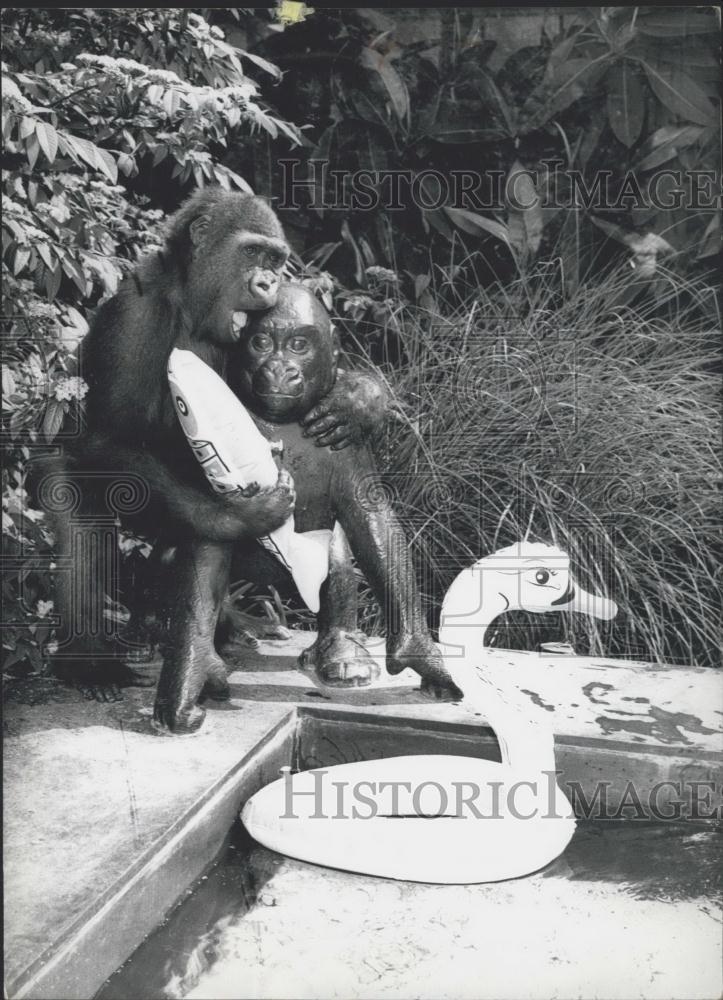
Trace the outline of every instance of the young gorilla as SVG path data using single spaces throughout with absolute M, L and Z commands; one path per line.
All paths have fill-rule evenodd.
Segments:
M 38 486 L 39 500 L 52 517 L 60 559 L 72 571 L 56 574 L 56 606 L 61 622 L 60 644 L 54 671 L 93 698 L 119 697 L 118 687 L 145 681 L 121 660 L 127 648 L 104 637 L 103 593 L 112 587 L 115 568 L 115 540 L 108 544 L 109 497 L 117 502 L 110 515 L 144 536 L 173 545 L 190 537 L 202 544 L 227 544 L 265 534 L 284 522 L 293 509 L 294 493 L 287 475 L 281 475 L 277 486 L 252 497 L 221 497 L 210 492 L 174 414 L 166 373 L 167 360 L 173 346 L 188 346 L 224 378 L 229 348 L 238 340 L 252 310 L 266 309 L 276 303 L 280 274 L 290 252 L 278 219 L 262 198 L 210 188 L 191 197 L 171 219 L 164 250 L 144 261 L 99 310 L 82 345 L 81 371 L 89 385 L 83 434 L 68 444 L 62 457 L 48 468 Z M 340 448 L 384 418 L 385 395 L 375 378 L 348 373 L 340 386 L 307 419 L 307 430 L 320 441 Z M 123 488 L 141 497 L 122 497 Z
M 310 291 L 300 286 L 282 285 L 275 308 L 253 318 L 230 357 L 228 382 L 249 410 L 268 440 L 284 440 L 284 463 L 292 474 L 297 497 L 295 508 L 296 531 L 335 528 L 331 552 L 331 571 L 322 588 L 317 640 L 301 663 L 315 669 L 319 679 L 328 684 L 368 684 L 375 673 L 374 661 L 349 634 L 356 630 L 356 587 L 344 535 L 348 536 L 352 551 L 387 615 L 387 669 L 394 674 L 409 666 L 421 675 L 424 688 L 437 695 L 459 695 L 424 624 L 407 543 L 397 519 L 380 486 L 368 446 L 357 443 L 343 450 L 313 447 L 298 420 L 333 388 L 337 377 L 338 343 L 326 311 Z M 221 602 L 227 590 L 234 555 L 244 578 L 267 583 L 273 575 L 287 572 L 256 541 L 232 547 L 219 541 L 191 541 L 182 547 L 176 566 L 177 596 L 172 616 L 171 649 L 164 663 L 154 712 L 156 723 L 177 733 L 199 728 L 206 713 L 196 703 L 203 689 L 221 698 L 227 690 L 222 664 L 214 649 L 214 636 Z

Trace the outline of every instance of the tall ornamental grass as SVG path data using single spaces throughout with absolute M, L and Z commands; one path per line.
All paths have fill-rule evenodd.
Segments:
M 615 623 L 600 623 L 579 615 L 507 615 L 487 639 L 498 646 L 536 649 L 541 640 L 569 641 L 579 653 L 703 665 L 718 664 L 719 466 L 719 319 L 714 290 L 705 283 L 660 270 L 655 283 L 631 287 L 629 268 L 612 269 L 564 298 L 553 266 L 503 286 L 465 288 L 442 271 L 426 309 L 399 303 L 374 350 L 402 406 L 381 450 L 387 489 L 396 504 L 413 545 L 431 624 L 436 624 L 441 599 L 457 572 L 482 556 L 521 539 L 554 543 L 570 553 L 574 575 L 582 586 L 611 596 L 621 608 Z M 369 350 L 363 328 L 356 326 L 356 350 Z

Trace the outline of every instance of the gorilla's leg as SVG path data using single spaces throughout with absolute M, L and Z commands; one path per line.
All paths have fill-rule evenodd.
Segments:
M 359 464 L 347 483 L 340 480 L 339 517 L 348 536 L 354 554 L 384 612 L 387 630 L 387 671 L 396 675 L 408 666 L 422 677 L 422 690 L 438 698 L 462 698 L 461 693 L 446 670 L 442 657 L 430 635 L 423 617 L 409 546 L 401 526 L 390 504 L 381 492 L 373 489 L 374 477 Z
M 174 563 L 175 591 L 171 614 L 171 635 L 158 686 L 154 711 L 156 727 L 178 734 L 194 732 L 201 726 L 206 713 L 197 703 L 202 696 L 224 699 L 230 696 L 224 663 L 215 651 L 214 636 L 221 605 L 229 585 L 232 546 L 226 543 L 190 541 L 178 545 Z
M 366 649 L 357 630 L 357 585 L 352 564 L 352 555 L 343 528 L 337 522 L 332 537 L 329 558 L 329 575 L 322 586 L 320 610 L 317 621 L 318 638 L 301 656 L 299 662 L 303 670 L 314 670 L 319 680 L 324 684 L 343 686 L 365 686 L 378 677 L 380 672 L 374 660 Z

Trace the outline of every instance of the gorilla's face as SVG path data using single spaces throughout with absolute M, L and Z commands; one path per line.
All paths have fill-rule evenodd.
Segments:
M 230 380 L 232 387 L 247 407 L 259 417 L 277 423 L 297 422 L 330 390 L 335 381 L 339 348 L 328 314 L 313 294 L 303 287 L 288 284 L 281 287 L 276 306 L 267 312 L 253 316 L 244 332 L 238 352 L 234 352 Z

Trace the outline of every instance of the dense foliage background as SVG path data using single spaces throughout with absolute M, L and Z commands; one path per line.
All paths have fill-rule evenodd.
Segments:
M 541 638 L 571 639 L 579 651 L 708 664 L 717 656 L 717 341 L 720 324 L 712 276 L 720 241 L 720 212 L 684 203 L 667 209 L 630 198 L 604 212 L 570 191 L 570 170 L 592 183 L 601 169 L 620 184 L 631 171 L 643 190 L 660 169 L 713 172 L 719 181 L 719 61 L 717 12 L 711 8 L 600 8 L 582 12 L 530 11 L 516 20 L 501 9 L 436 10 L 416 19 L 404 10 L 320 10 L 294 26 L 279 25 L 272 9 L 3 9 L 3 496 L 5 671 L 41 670 L 52 639 L 52 537 L 24 491 L 28 460 L 58 443 L 57 434 L 86 391 L 75 353 L 91 312 L 142 254 L 158 245 L 164 216 L 198 185 L 255 190 L 283 203 L 281 159 L 296 158 L 301 178 L 321 159 L 337 170 L 476 171 L 483 177 L 521 178 L 525 208 L 504 197 L 480 212 L 451 205 L 322 209 L 307 200 L 280 215 L 297 253 L 291 268 L 333 308 L 350 348 L 381 366 L 400 403 L 379 455 L 421 564 L 431 621 L 451 577 L 479 556 L 524 537 L 559 543 L 569 550 L 583 583 L 609 591 L 623 609 L 617 623 L 601 630 L 589 621 L 515 617 L 498 628 L 495 642 L 533 648 Z M 147 556 L 148 544 L 126 538 L 127 564 Z M 545 201 L 551 186 L 572 197 L 563 210 Z M 334 194 L 317 180 L 316 201 Z

